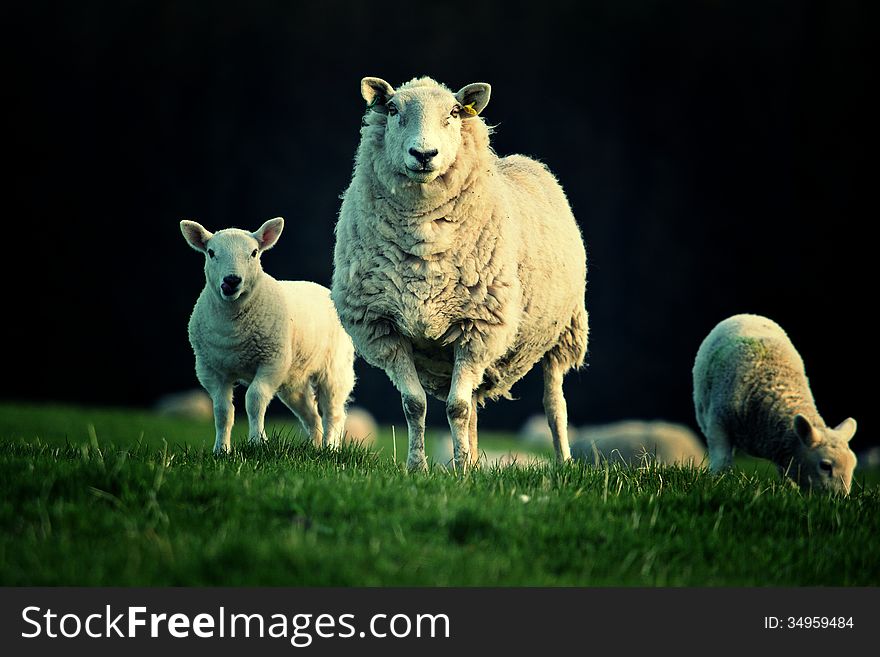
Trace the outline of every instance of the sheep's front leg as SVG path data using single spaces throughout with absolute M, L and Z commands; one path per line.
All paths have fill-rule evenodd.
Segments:
M 568 435 L 567 405 L 564 397 L 562 384 L 563 380 L 562 368 L 551 357 L 545 357 L 542 361 L 544 384 L 543 404 L 550 429 L 556 454 L 557 462 L 561 463 L 570 460 L 571 456 Z
M 233 383 L 223 379 L 206 368 L 201 367 L 197 362 L 196 372 L 199 380 L 212 399 L 216 435 L 213 450 L 215 454 L 227 452 L 231 449 L 231 433 L 234 422 Z
M 427 461 L 425 451 L 424 437 L 427 400 L 425 392 L 419 380 L 415 366 L 409 353 L 401 348 L 391 364 L 386 370 L 390 378 L 401 394 L 403 408 L 408 427 L 408 453 L 407 464 L 410 471 L 418 471 L 427 470 Z
M 472 459 L 476 457 L 476 453 L 471 454 L 471 443 L 475 451 L 477 446 L 476 423 L 474 419 L 474 436 L 472 441 L 470 437 L 470 427 L 472 410 L 473 392 L 478 382 L 482 377 L 482 373 L 477 375 L 471 363 L 457 355 L 446 406 L 447 417 L 452 435 L 453 444 L 454 466 L 457 470 L 464 471 L 471 465 Z
M 264 422 L 266 410 L 278 387 L 269 377 L 257 375 L 248 388 L 245 399 L 249 425 L 249 436 L 251 443 L 258 444 L 266 440 Z

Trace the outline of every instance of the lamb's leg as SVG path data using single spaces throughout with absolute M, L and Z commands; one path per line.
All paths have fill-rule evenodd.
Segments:
M 248 388 L 245 399 L 249 425 L 249 437 L 252 444 L 258 444 L 266 440 L 264 421 L 267 407 L 278 388 L 269 378 L 261 376 L 258 374 Z
M 722 425 L 717 421 L 710 424 L 706 432 L 710 469 L 711 472 L 716 473 L 722 471 L 731 467 L 733 463 L 733 450 L 726 432 Z
M 315 397 L 310 384 L 306 383 L 302 388 L 283 387 L 278 393 L 279 398 L 296 416 L 300 421 L 306 434 L 315 446 L 321 446 L 321 419 L 319 415 Z
M 567 428 L 568 427 L 567 408 L 562 386 L 563 378 L 562 368 L 553 358 L 545 357 L 542 362 L 544 384 L 543 405 L 552 436 L 557 462 L 561 463 L 571 459 Z
M 424 437 L 427 400 L 425 392 L 419 380 L 415 366 L 410 355 L 403 348 L 399 348 L 392 363 L 386 367 L 386 372 L 401 394 L 403 408 L 408 427 L 408 437 L 409 443 L 407 464 L 410 471 L 427 470 L 427 461 L 425 453 Z
M 348 393 L 341 395 L 331 387 L 322 385 L 317 390 L 317 400 L 323 422 L 323 446 L 337 449 L 340 445 L 345 425 L 345 405 Z
M 231 450 L 231 433 L 234 422 L 233 389 L 233 383 L 219 377 L 210 370 L 197 361 L 196 370 L 197 377 L 212 399 L 216 434 L 213 450 L 216 455 Z
M 470 460 L 471 464 L 475 464 L 479 459 L 477 427 L 477 403 L 476 396 L 472 397 L 469 424 L 469 446 Z

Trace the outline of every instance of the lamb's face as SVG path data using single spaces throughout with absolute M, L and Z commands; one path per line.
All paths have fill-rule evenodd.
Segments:
M 396 91 L 379 78 L 365 78 L 362 82 L 362 93 L 372 109 L 387 116 L 384 141 L 385 158 L 392 171 L 417 183 L 426 184 L 443 175 L 456 160 L 462 141 L 462 122 L 476 116 L 489 103 L 490 85 L 479 83 L 469 85 L 455 94 L 435 82 L 424 79 L 405 85 Z
M 253 283 L 261 272 L 259 243 L 249 232 L 236 229 L 226 229 L 215 234 L 206 244 L 205 274 L 207 287 L 214 291 L 222 301 L 232 302 L 248 294 Z
M 205 254 L 205 268 L 206 288 L 214 294 L 223 302 L 234 302 L 248 295 L 259 278 L 262 271 L 260 255 L 276 243 L 283 228 L 283 219 L 277 218 L 266 222 L 259 230 L 252 233 L 234 228 L 222 230 L 212 234 L 197 223 L 190 221 L 181 221 L 181 229 L 190 246 Z
M 796 419 L 794 429 L 803 445 L 798 471 L 798 482 L 802 488 L 824 491 L 848 495 L 850 490 L 852 477 L 857 460 L 848 443 L 856 432 L 856 421 L 850 418 L 834 428 L 806 426 Z

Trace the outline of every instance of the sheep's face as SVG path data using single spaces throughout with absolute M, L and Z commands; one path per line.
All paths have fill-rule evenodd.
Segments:
M 262 271 L 260 256 L 277 242 L 283 228 L 283 219 L 279 217 L 268 221 L 259 229 L 252 233 L 235 228 L 225 229 L 213 234 L 196 222 L 182 221 L 180 225 L 185 238 L 191 247 L 205 254 L 205 266 L 206 288 L 220 300 L 225 303 L 234 302 L 248 295 L 259 278 Z
M 377 78 L 365 78 L 362 82 L 362 94 L 372 110 L 387 115 L 383 148 L 388 162 L 395 174 L 421 184 L 429 183 L 446 173 L 455 161 L 462 142 L 462 122 L 477 116 L 488 103 L 490 92 L 490 85 L 482 83 L 468 85 L 455 94 L 432 80 L 422 79 L 409 83 L 396 91 L 386 82 Z
M 834 428 L 814 427 L 803 415 L 796 415 L 793 425 L 793 430 L 802 444 L 802 451 L 796 479 L 802 488 L 832 492 L 847 495 L 850 491 L 852 475 L 856 465 L 856 457 L 848 445 L 856 430 L 856 422 L 851 417 Z

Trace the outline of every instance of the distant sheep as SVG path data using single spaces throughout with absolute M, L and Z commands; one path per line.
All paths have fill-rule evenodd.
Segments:
M 198 420 L 205 420 L 211 418 L 213 414 L 213 404 L 209 395 L 203 389 L 194 389 L 165 395 L 158 399 L 155 405 L 155 409 L 158 414 L 163 415 Z
M 352 442 L 361 444 L 367 446 L 374 444 L 376 440 L 378 431 L 378 426 L 372 415 L 365 409 L 358 407 L 350 407 L 348 410 L 345 423 L 345 432 L 343 438 L 344 442 Z
M 537 455 L 516 450 L 482 449 L 479 453 L 476 460 L 489 466 L 508 467 L 526 467 L 533 465 L 546 463 L 546 459 Z M 437 440 L 433 446 L 432 455 L 436 463 L 446 466 L 452 465 L 454 461 L 453 441 L 451 434 L 446 433 Z
M 194 221 L 181 221 L 181 230 L 190 246 L 205 255 L 206 284 L 195 305 L 189 324 L 189 335 L 196 359 L 196 373 L 200 382 L 212 397 L 216 429 L 215 452 L 229 451 L 234 416 L 232 387 L 237 383 L 247 383 L 246 404 L 251 442 L 265 440 L 264 419 L 267 406 L 275 395 L 292 410 L 312 440 L 331 446 L 337 445 L 344 427 L 345 405 L 354 384 L 353 345 L 340 324 L 327 289 L 312 282 L 278 281 L 263 271 L 259 256 L 275 245 L 283 229 L 283 219 L 277 218 L 267 222 L 254 233 L 232 228 L 213 234 Z
M 570 458 L 562 383 L 564 372 L 583 364 L 587 343 L 587 314 L 584 306 L 586 258 L 583 240 L 562 188 L 543 164 L 523 156 L 496 157 L 489 144 L 490 130 L 479 115 L 490 99 L 489 84 L 469 84 L 456 93 L 429 78 L 414 79 L 396 90 L 379 78 L 363 78 L 360 90 L 369 107 L 363 119 L 352 181 L 344 196 L 336 231 L 332 297 L 359 353 L 370 363 L 383 369 L 401 393 L 409 434 L 408 466 L 417 470 L 426 467 L 424 436 L 427 393 L 446 401 L 447 416 L 454 440 L 455 467 L 463 469 L 477 457 L 477 407 L 487 399 L 510 396 L 510 388 L 541 360 L 544 374 L 544 404 L 559 461 Z
M 696 434 L 686 426 L 658 421 L 623 421 L 615 423 L 582 428 L 580 441 L 572 445 L 572 458 L 596 465 L 620 463 L 632 467 L 643 467 L 651 464 L 699 467 L 706 459 L 706 452 Z
M 856 459 L 848 444 L 856 431 L 856 421 L 850 417 L 833 429 L 827 427 L 817 410 L 807 379 L 802 359 L 781 327 L 766 317 L 745 314 L 731 317 L 719 323 L 709 334 L 699 348 L 693 370 L 695 409 L 698 423 L 708 441 L 710 466 L 714 472 L 731 466 L 733 448 L 739 448 L 751 455 L 768 459 L 775 463 L 781 474 L 789 476 L 806 489 L 812 488 L 848 494 Z
M 525 443 L 536 446 L 552 445 L 553 441 L 553 436 L 545 414 L 536 414 L 529 417 L 523 425 L 518 434 L 519 438 Z M 571 440 L 576 439 L 577 435 L 577 429 L 573 425 L 569 424 L 567 428 L 567 432 Z

